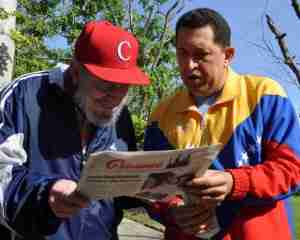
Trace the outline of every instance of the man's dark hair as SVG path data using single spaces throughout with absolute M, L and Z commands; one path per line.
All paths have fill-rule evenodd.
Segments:
M 211 9 L 205 8 L 199 8 L 190 11 L 181 16 L 177 22 L 176 27 L 176 40 L 179 31 L 183 28 L 200 28 L 204 27 L 208 25 L 211 26 L 214 32 L 215 42 L 223 47 L 229 47 L 231 43 L 230 44 L 231 36 L 231 31 L 228 23 L 222 15 L 215 11 Z

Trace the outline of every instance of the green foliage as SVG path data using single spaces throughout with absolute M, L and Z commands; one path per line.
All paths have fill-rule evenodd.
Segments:
M 134 121 L 136 125 L 139 141 L 142 142 L 143 136 L 143 129 L 151 111 L 160 99 L 170 93 L 177 85 L 176 78 L 178 75 L 174 46 L 173 47 L 174 33 L 170 27 L 170 23 L 173 17 L 180 12 L 179 1 L 171 0 L 131 0 L 126 1 L 122 0 L 104 0 L 100 1 L 90 0 L 19 0 L 16 13 L 17 27 L 12 36 L 16 43 L 15 76 L 29 72 L 36 71 L 51 67 L 59 62 L 64 62 L 71 57 L 72 49 L 75 40 L 78 36 L 83 26 L 87 21 L 95 19 L 106 19 L 131 31 L 136 35 L 140 43 L 140 53 L 138 61 L 139 65 L 150 75 L 152 84 L 148 87 L 136 87 L 131 89 L 130 93 L 129 104 L 130 108 L 134 115 Z M 45 42 L 45 39 L 50 39 L 55 36 L 59 36 L 66 39 L 69 47 L 66 49 L 49 49 Z
M 15 13 L 10 13 L 6 11 L 4 10 L 6 9 L 0 8 L 0 20 L 2 20 L 6 19 L 11 16 L 14 16 Z
M 146 126 L 146 121 L 142 118 L 140 114 L 137 114 L 133 113 L 132 116 L 132 120 L 135 127 L 135 132 L 138 145 L 138 149 L 142 149 L 143 148 L 142 144 L 144 137 L 144 130 Z
M 19 0 L 16 13 L 16 21 L 17 23 L 16 30 L 11 33 L 11 35 L 15 42 L 16 46 L 14 75 L 15 77 L 25 73 L 42 70 L 52 67 L 59 61 L 67 57 L 69 52 L 66 50 L 61 50 L 49 49 L 44 40 L 56 34 L 53 30 L 52 21 L 55 18 L 53 13 L 57 10 L 60 0 L 54 0 L 50 1 L 42 0 L 39 1 L 35 0 Z
M 294 219 L 296 234 L 296 239 L 300 239 L 300 197 L 299 195 L 292 198 L 293 203 L 293 207 L 294 211 L 293 210 L 294 215 Z

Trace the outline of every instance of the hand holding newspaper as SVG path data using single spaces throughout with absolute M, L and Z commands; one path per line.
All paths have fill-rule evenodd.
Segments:
M 102 199 L 120 196 L 132 196 L 154 201 L 163 199 L 172 195 L 183 194 L 180 187 L 183 183 L 189 180 L 195 176 L 201 176 L 207 170 L 211 163 L 215 158 L 221 148 L 220 144 L 199 147 L 198 148 L 179 150 L 157 151 L 118 152 L 110 151 L 104 151 L 91 154 L 84 168 L 78 187 L 79 191 L 91 199 Z

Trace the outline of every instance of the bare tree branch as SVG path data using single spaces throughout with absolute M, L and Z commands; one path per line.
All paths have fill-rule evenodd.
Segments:
M 154 10 L 154 5 L 152 5 L 149 10 L 148 13 L 147 17 L 145 17 L 144 31 L 143 34 L 145 38 L 148 34 L 150 28 L 153 15 L 155 11 Z M 145 54 L 146 56 L 145 50 L 141 45 L 140 48 L 139 63 L 142 65 L 144 65 L 145 61 Z
M 108 11 L 112 13 L 114 12 L 110 4 L 106 2 L 109 2 L 107 1 L 103 1 L 104 6 Z M 113 23 L 117 25 L 121 25 L 121 24 L 115 16 L 114 14 L 110 15 L 112 16 L 113 22 Z
M 128 12 L 129 24 L 129 28 L 132 33 L 134 33 L 134 29 L 132 17 L 132 0 L 128 0 Z
M 176 9 L 180 3 L 182 1 L 178 0 L 168 9 L 167 13 L 166 11 L 165 19 L 163 29 L 163 30 L 160 37 L 159 42 L 159 47 L 154 61 L 152 65 L 151 69 L 153 69 L 158 66 L 159 61 L 161 56 L 161 53 L 164 43 L 166 32 L 170 22 L 170 17 L 172 17 L 173 12 L 177 10 Z
M 250 44 L 266 53 L 271 57 L 275 59 L 278 62 L 276 63 L 280 62 L 283 63 L 283 62 L 282 58 L 276 55 L 271 46 L 266 42 L 264 42 L 264 46 L 261 45 L 255 42 L 249 41 L 249 45 Z
M 144 28 L 144 36 L 147 36 L 148 32 L 150 28 L 151 22 L 154 12 L 154 6 L 152 6 L 150 11 L 149 12 L 148 16 L 146 18 Z
M 170 15 L 169 19 L 169 22 L 173 21 L 173 20 L 176 16 L 177 15 L 185 8 L 185 1 L 184 0 L 180 1 L 181 5 L 181 6 L 178 7 L 176 11 L 172 11 L 174 12 Z
M 273 21 L 269 15 L 267 14 L 266 13 L 267 23 L 269 28 L 273 34 L 274 34 L 280 48 L 282 54 L 284 58 L 284 63 L 293 71 L 296 76 L 299 85 L 300 83 L 300 70 L 296 64 L 294 60 L 295 60 L 295 57 L 290 56 L 290 55 L 287 44 L 284 38 L 286 37 L 286 33 L 281 33 L 281 32 L 275 25 Z
M 270 62 L 270 63 L 278 65 L 278 68 L 280 68 L 282 72 L 283 72 L 288 76 L 290 80 L 288 82 L 292 84 L 292 83 L 295 84 L 295 79 L 293 73 L 286 68 L 282 67 L 284 66 L 284 60 L 280 57 L 275 54 L 275 52 L 270 44 L 265 41 L 264 42 L 265 47 L 261 45 L 250 41 L 249 43 L 260 50 L 261 50 L 265 53 L 266 53 L 271 57 L 267 59 L 273 59 L 275 60 Z M 274 77 L 276 74 L 277 76 L 277 71 L 276 73 L 272 73 Z M 267 71 L 271 71 L 268 67 L 267 70 Z M 296 85 L 299 89 L 300 87 L 299 85 Z M 277 77 L 278 79 L 281 77 Z M 265 56 L 264 53 L 263 56 Z
M 296 14 L 300 21 L 300 6 L 298 1 L 296 0 L 291 0 L 292 4 L 293 7 Z

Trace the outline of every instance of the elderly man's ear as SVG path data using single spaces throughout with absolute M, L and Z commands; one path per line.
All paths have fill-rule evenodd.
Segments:
M 79 85 L 78 84 L 78 80 L 80 76 L 80 65 L 77 60 L 74 59 L 71 64 L 70 67 L 70 72 L 72 79 L 72 84 L 75 86 Z

